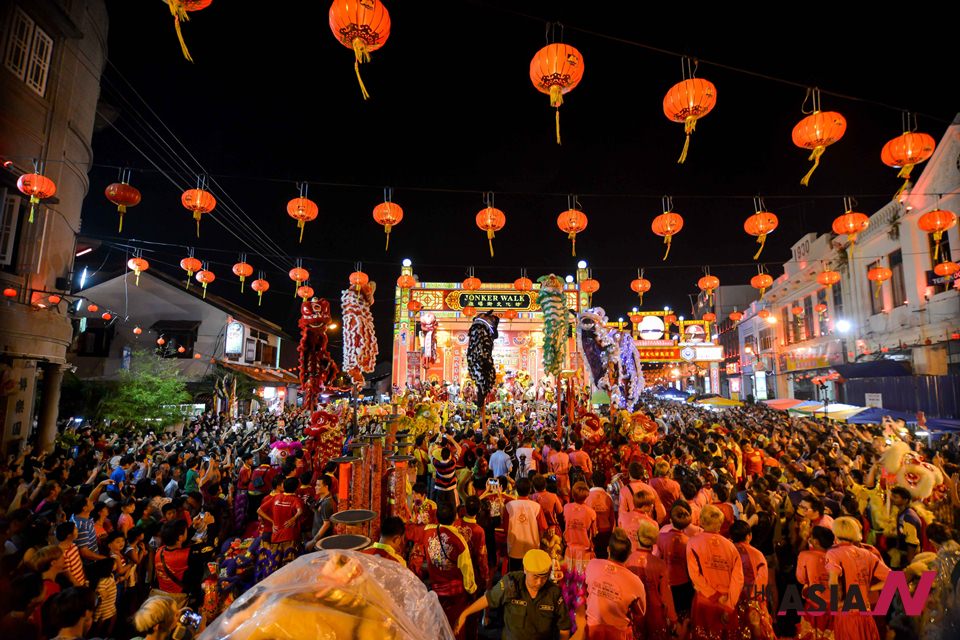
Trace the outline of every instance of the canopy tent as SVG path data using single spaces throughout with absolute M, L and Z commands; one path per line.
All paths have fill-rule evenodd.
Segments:
M 826 410 L 826 416 L 831 419 L 845 421 L 849 421 L 850 418 L 864 411 L 864 407 L 839 403 L 836 403 L 827 405 Z
M 881 423 L 883 416 L 889 416 L 895 420 L 902 420 L 907 423 L 917 423 L 916 415 L 905 412 L 873 407 L 869 407 L 849 418 L 847 422 L 851 424 L 866 424 L 873 423 L 877 424 Z
M 814 401 L 804 401 L 789 408 L 789 411 L 800 413 L 813 413 L 818 410 L 822 410 L 824 406 L 822 402 Z
M 804 401 L 791 398 L 783 398 L 777 399 L 764 400 L 763 403 L 772 408 L 777 410 L 786 411 L 802 403 Z
M 927 418 L 926 423 L 928 430 L 935 431 L 960 431 L 960 420 L 954 419 L 932 418 Z
M 719 407 L 727 407 L 742 406 L 743 402 L 717 396 L 716 397 L 704 398 L 696 401 L 696 404 L 707 405 Z

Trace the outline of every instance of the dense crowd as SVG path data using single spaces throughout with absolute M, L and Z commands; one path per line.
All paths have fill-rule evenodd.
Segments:
M 604 418 L 602 440 L 587 441 L 579 429 L 556 432 L 552 416 L 531 403 L 495 413 L 483 430 L 466 409 L 444 411 L 435 429 L 413 439 L 407 509 L 381 516 L 380 535 L 365 552 L 406 566 L 435 591 L 458 637 L 631 639 L 660 637 L 769 639 L 783 637 L 856 639 L 957 638 L 960 545 L 956 541 L 958 439 L 947 435 L 932 445 L 893 423 L 860 427 L 794 417 L 759 406 L 713 410 L 648 397 L 642 408 L 658 427 L 652 437 L 638 439 Z M 0 491 L 0 540 L 2 544 L 0 638 L 164 638 L 197 630 L 253 584 L 335 533 L 338 485 L 333 462 L 321 467 L 300 447 L 281 459 L 269 457 L 272 442 L 301 439 L 310 415 L 292 408 L 282 415 L 252 415 L 239 420 L 208 414 L 191 421 L 179 435 L 110 434 L 90 427 L 65 432 L 52 454 L 10 456 L 3 464 Z M 912 486 L 918 479 L 883 468 L 885 452 L 897 441 L 924 461 L 937 486 L 921 501 Z M 859 615 L 883 602 L 884 584 L 900 574 L 909 593 L 896 595 L 883 615 Z M 911 594 L 929 590 L 920 615 L 908 615 Z

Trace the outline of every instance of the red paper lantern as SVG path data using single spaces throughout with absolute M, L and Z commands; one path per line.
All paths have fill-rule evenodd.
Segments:
M 93 303 L 89 304 L 87 308 L 89 313 L 94 313 L 98 312 L 99 308 L 97 304 Z
M 501 230 L 505 225 L 506 218 L 504 213 L 499 209 L 489 206 L 476 213 L 476 224 L 482 230 L 486 231 L 487 235 L 491 258 L 494 254 L 492 240 L 495 236 L 495 232 Z
M 128 208 L 135 206 L 141 202 L 141 193 L 139 190 L 125 182 L 111 183 L 105 190 L 105 196 L 110 202 L 116 205 L 119 215 L 119 227 L 118 232 L 122 232 L 123 218 Z
M 818 166 L 822 155 L 827 147 L 841 139 L 846 129 L 846 120 L 842 115 L 836 112 L 827 112 L 819 111 L 819 91 L 815 96 L 815 111 L 801 120 L 793 129 L 792 134 L 793 143 L 797 146 L 811 151 L 809 158 L 814 164 L 801 180 L 802 185 L 807 186 L 811 176 Z
M 62 299 L 63 298 L 59 295 L 55 294 L 51 294 L 48 298 L 49 303 L 55 305 L 60 303 Z
M 942 235 L 945 231 L 957 225 L 957 216 L 953 212 L 937 208 L 922 215 L 919 219 L 917 224 L 920 229 L 926 233 L 933 233 L 935 248 L 933 260 L 936 261 L 939 256 L 939 247 Z
M 839 235 L 846 234 L 851 244 L 855 243 L 858 234 L 866 230 L 869 225 L 869 218 L 865 214 L 848 210 L 834 220 L 832 227 L 833 232 Z
M 201 358 L 201 354 L 197 353 L 195 353 L 193 357 L 195 359 L 199 359 Z
M 194 274 L 202 268 L 202 262 L 198 259 L 190 256 L 180 260 L 180 267 L 187 272 L 186 287 L 189 290 L 190 281 Z
M 269 290 L 270 286 L 269 282 L 262 278 L 258 278 L 251 283 L 251 288 L 258 293 L 258 306 L 260 306 L 262 302 L 262 294 Z
M 667 325 L 671 325 L 677 322 L 678 319 L 676 315 L 671 313 L 664 316 L 664 323 Z
M 471 276 L 462 281 L 462 288 L 466 290 L 477 290 L 481 288 L 482 282 L 477 277 Z
M 588 218 L 582 211 L 572 208 L 563 212 L 558 216 L 557 223 L 560 230 L 566 233 L 572 244 L 572 256 L 576 256 L 575 247 L 576 235 L 582 232 L 587 228 L 588 222 Z
M 892 278 L 892 271 L 888 268 L 879 266 L 870 269 L 867 274 L 868 280 L 876 282 L 875 297 L 878 297 L 883 283 L 891 278 Z
M 315 220 L 318 216 L 318 207 L 316 203 L 308 198 L 304 197 L 299 197 L 290 200 L 287 205 L 287 209 L 288 215 L 297 221 L 297 226 L 300 231 L 299 240 L 302 244 L 303 233 L 305 228 L 305 223 Z
M 302 283 L 309 279 L 310 276 L 309 271 L 301 267 L 295 267 L 289 271 L 288 275 L 290 279 L 294 281 L 296 288 L 300 287 Z
M 359 289 L 369 283 L 369 276 L 365 273 L 359 270 L 357 270 L 349 275 L 348 280 L 352 288 Z
M 682 81 L 673 86 L 667 93 L 663 102 L 664 113 L 668 119 L 685 125 L 686 139 L 678 163 L 684 163 L 687 157 L 691 135 L 694 131 L 698 119 L 706 116 L 714 107 L 716 103 L 716 87 L 709 81 L 698 78 L 691 78 Z
M 181 354 L 186 352 L 186 348 L 183 346 L 179 346 L 177 350 L 178 353 L 182 353 Z
M 709 274 L 699 278 L 697 285 L 700 290 L 707 294 L 708 304 L 712 303 L 713 291 L 720 286 L 720 282 L 718 278 Z
M 104 312 L 101 316 L 101 318 L 105 321 L 109 321 L 113 318 L 112 314 L 108 312 Z
M 644 316 L 639 313 L 630 313 L 628 316 L 632 324 L 636 325 L 640 323 Z
M 630 286 L 631 290 L 638 294 L 639 298 L 639 304 L 642 305 L 643 295 L 651 289 L 652 285 L 651 281 L 643 277 L 639 277 L 631 281 Z
M 241 292 L 243 291 L 245 278 L 253 274 L 253 267 L 249 264 L 241 260 L 240 262 L 234 264 L 232 268 L 232 272 L 239 277 L 241 286 Z
M 584 279 L 580 284 L 580 290 L 585 293 L 593 295 L 592 294 L 599 290 L 600 286 L 600 282 L 592 278 Z
M 304 302 L 313 297 L 314 295 L 314 289 L 308 285 L 303 285 L 298 287 L 296 291 L 296 295 L 302 298 Z
M 826 304 L 820 303 L 814 307 L 815 312 L 819 314 L 822 314 L 826 312 L 828 308 Z
M 203 288 L 203 296 L 204 300 L 207 290 L 207 285 L 215 280 L 216 276 L 213 272 L 205 269 L 198 272 L 195 277 L 197 281 L 201 283 Z
M 664 242 L 667 246 L 663 259 L 665 261 L 668 257 L 671 246 L 673 236 L 680 232 L 683 226 L 684 221 L 681 215 L 671 211 L 666 211 L 655 218 L 651 225 L 651 229 L 656 235 L 664 237 Z
M 773 283 L 773 279 L 769 274 L 761 273 L 752 277 L 750 283 L 753 288 L 760 290 L 760 297 L 762 298 L 765 292 Z
M 128 260 L 127 264 L 128 268 L 134 271 L 135 275 L 135 283 L 138 287 L 140 273 L 149 269 L 149 262 L 141 257 L 135 257 Z
M 735 310 L 728 315 L 728 317 L 731 321 L 735 323 L 739 322 L 743 318 L 743 313 Z
M 142 333 L 142 329 L 138 326 L 136 326 L 135 328 L 134 326 L 133 333 L 136 335 L 141 335 Z
M 794 316 L 799 316 L 803 315 L 804 311 L 803 307 L 799 306 L 795 306 L 791 308 L 791 311 Z
M 778 219 L 776 215 L 770 212 L 764 211 L 758 211 L 747 219 L 744 224 L 744 229 L 747 234 L 757 237 L 757 242 L 761 245 L 753 258 L 754 260 L 758 259 L 765 245 L 766 238 L 768 234 L 773 232 L 778 227 Z
M 532 291 L 533 284 L 530 278 L 522 277 L 515 280 L 513 284 L 515 290 L 522 292 Z
M 702 319 L 707 322 L 715 322 L 717 317 L 715 313 L 710 312 L 706 312 L 708 313 L 703 314 Z
M 355 72 L 364 100 L 369 99 L 369 95 L 360 76 L 359 65 L 370 61 L 370 53 L 382 47 L 390 35 L 391 22 L 389 14 L 383 3 L 378 0 L 334 0 L 329 11 L 329 25 L 333 34 L 342 45 L 353 50 L 355 57 Z
M 503 316 L 504 318 L 509 319 L 516 319 L 518 316 L 518 311 L 513 309 L 509 309 L 505 311 L 504 310 Z
M 156 344 L 160 346 L 161 346 L 165 345 L 166 341 L 163 337 L 160 337 L 156 340 Z
M 903 134 L 887 142 L 883 147 L 881 153 L 881 159 L 884 164 L 893 168 L 899 168 L 898 178 L 908 179 L 915 165 L 926 161 L 931 157 L 936 147 L 936 143 L 933 137 L 925 133 L 905 132 Z
M 18 292 L 16 288 L 8 287 L 3 289 L 3 296 L 7 298 L 14 298 L 18 296 Z
M 199 11 L 209 6 L 213 0 L 166 0 L 172 15 L 174 19 L 175 29 L 183 54 L 186 60 L 193 62 L 182 35 L 181 28 L 181 22 L 185 22 L 189 21 L 189 17 L 188 12 L 192 12 Z
M 464 316 L 471 317 L 475 315 L 476 311 L 475 307 L 467 305 L 462 308 L 462 313 Z
M 416 280 L 413 275 L 405 274 L 400 276 L 397 280 L 397 284 L 398 288 L 403 289 L 409 289 L 416 286 Z
M 20 175 L 17 184 L 18 189 L 25 195 L 29 197 L 30 206 L 29 223 L 33 223 L 35 208 L 41 199 L 52 197 L 56 192 L 56 185 L 53 180 L 38 173 Z
M 841 281 L 841 275 L 839 272 L 830 270 L 825 270 L 817 275 L 817 282 L 822 285 L 828 287 L 833 287 L 831 286 Z
M 556 137 L 557 144 L 561 144 L 559 117 L 559 108 L 563 103 L 563 95 L 575 88 L 582 79 L 584 71 L 584 64 L 582 55 L 575 47 L 561 43 L 553 43 L 542 48 L 534 56 L 531 62 L 529 71 L 531 81 L 537 90 L 550 96 L 550 106 L 556 109 L 555 121 Z
M 771 312 L 767 309 L 761 309 L 758 313 L 757 315 L 762 319 L 767 319 L 771 317 Z
M 951 261 L 945 261 L 935 265 L 934 270 L 935 274 L 941 277 L 951 276 L 960 271 L 960 265 Z
M 386 201 L 377 205 L 373 210 L 373 216 L 375 221 L 384 227 L 386 237 L 385 252 L 389 247 L 389 237 L 392 227 L 400 223 L 403 218 L 403 211 L 400 206 L 390 201 Z
M 415 300 L 411 299 L 407 304 L 407 309 L 412 312 L 417 313 L 423 309 L 423 304 L 419 300 Z
M 216 206 L 217 202 L 215 197 L 209 192 L 198 188 L 186 190 L 182 195 L 181 200 L 183 206 L 193 213 L 193 218 L 196 222 L 197 236 L 199 238 L 199 228 L 201 216 L 211 212 Z

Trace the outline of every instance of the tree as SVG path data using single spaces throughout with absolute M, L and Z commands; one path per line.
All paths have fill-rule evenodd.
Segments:
M 100 408 L 100 417 L 111 421 L 113 428 L 118 430 L 127 428 L 150 429 L 158 432 L 182 420 L 183 414 L 179 405 L 191 402 L 191 396 L 186 390 L 186 383 L 182 376 L 176 359 L 163 359 L 148 351 L 136 351 L 132 354 L 129 369 L 121 372 L 118 386 L 115 392 L 104 400 Z

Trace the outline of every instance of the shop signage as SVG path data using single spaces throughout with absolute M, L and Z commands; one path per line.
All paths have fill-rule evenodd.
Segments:
M 225 354 L 232 355 L 239 355 L 243 352 L 244 340 L 244 325 L 239 322 L 230 322 L 226 327 L 225 350 Z
M 451 291 L 447 298 L 447 304 L 450 308 L 458 311 L 467 306 L 471 306 L 479 310 L 494 309 L 512 309 L 520 311 L 535 311 L 539 309 L 533 294 L 528 292 L 467 291 L 463 290 Z
M 933 270 L 927 270 L 926 272 L 927 286 L 948 285 L 954 281 L 960 280 L 960 272 L 947 276 L 937 276 Z
M 789 372 L 824 368 L 828 368 L 843 362 L 839 340 L 832 340 L 813 347 L 802 347 L 794 349 L 780 355 L 781 370 Z
M 865 393 L 865 406 L 868 407 L 879 408 L 883 408 L 882 399 L 882 393 Z
M 719 362 L 723 360 L 723 350 L 722 346 L 708 345 L 699 345 L 695 347 L 695 360 L 699 362 Z
M 676 362 L 680 360 L 680 351 L 679 347 L 649 347 L 637 346 L 641 361 L 646 362 Z

